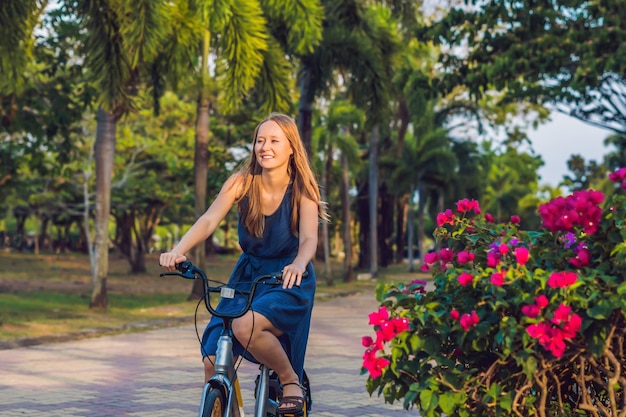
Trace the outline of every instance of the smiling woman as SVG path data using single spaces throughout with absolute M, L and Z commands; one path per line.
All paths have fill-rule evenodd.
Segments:
M 229 280 L 229 286 L 243 291 L 250 286 L 255 277 L 282 271 L 282 286 L 260 289 L 252 303 L 252 309 L 231 324 L 235 336 L 234 353 L 263 364 L 276 372 L 283 387 L 283 397 L 279 408 L 282 413 L 303 413 L 305 393 L 302 384 L 304 361 L 316 285 L 312 260 L 317 247 L 318 219 L 327 220 L 328 216 L 295 122 L 290 116 L 274 113 L 257 125 L 253 135 L 253 153 L 245 165 L 228 179 L 214 202 L 177 244 L 175 251 L 160 255 L 160 265 L 171 271 L 179 264 L 187 259 L 185 254 L 210 236 L 234 204 L 239 207 L 239 241 L 243 251 Z M 202 340 L 201 351 L 205 372 L 205 382 L 215 374 L 214 363 L 219 335 L 222 329 L 222 319 L 214 316 L 206 327 Z M 216 309 L 221 312 L 237 312 L 247 300 L 247 295 L 237 293 L 233 299 L 223 299 Z

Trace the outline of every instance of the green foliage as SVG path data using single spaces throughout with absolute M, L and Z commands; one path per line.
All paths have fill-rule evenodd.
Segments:
M 430 39 L 443 45 L 445 50 L 440 59 L 444 67 L 438 87 L 445 94 L 460 85 L 465 86 L 473 97 L 483 97 L 495 90 L 503 93 L 503 102 L 524 101 L 535 103 L 555 103 L 559 109 L 577 118 L 620 132 L 625 132 L 624 109 L 614 104 L 624 99 L 624 66 L 626 62 L 626 51 L 623 46 L 626 35 L 626 10 L 620 1 L 542 0 L 530 2 L 516 2 L 508 0 L 469 0 L 462 6 L 451 9 L 445 17 L 420 31 L 418 39 Z
M 595 191 L 582 191 L 566 198 L 559 198 L 539 207 L 544 227 L 538 231 L 523 230 L 518 219 L 502 223 L 477 215 L 481 212 L 475 200 L 459 200 L 456 212 L 449 210 L 439 215 L 436 236 L 443 249 L 426 255 L 424 269 L 432 270 L 434 289 L 419 280 L 408 283 L 381 283 L 375 292 L 382 308 L 369 316 L 376 332 L 376 340 L 365 337 L 364 372 L 369 371 L 367 391 L 382 395 L 387 402 L 402 401 L 406 408 L 417 408 L 422 416 L 476 417 L 541 416 L 566 417 L 587 415 L 616 416 L 626 412 L 626 353 L 623 342 L 626 331 L 625 275 L 626 253 L 626 196 L 617 191 L 602 205 L 603 194 Z

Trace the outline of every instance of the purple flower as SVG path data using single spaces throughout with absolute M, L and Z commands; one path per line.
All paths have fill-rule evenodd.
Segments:
M 564 243 L 564 247 L 566 248 L 570 248 L 576 241 L 576 237 L 575 236 L 572 232 L 568 232 L 567 234 L 563 236 Z

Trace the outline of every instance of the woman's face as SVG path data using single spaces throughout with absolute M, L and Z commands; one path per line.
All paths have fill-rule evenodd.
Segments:
M 287 167 L 290 157 L 294 153 L 290 143 L 277 123 L 269 119 L 261 125 L 257 133 L 257 137 L 255 142 L 254 149 L 258 164 L 264 169 L 274 169 L 282 167 Z

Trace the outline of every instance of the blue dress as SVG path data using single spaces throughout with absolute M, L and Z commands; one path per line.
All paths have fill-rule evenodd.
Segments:
M 307 267 L 308 277 L 302 279 L 301 286 L 285 289 L 280 286 L 259 285 L 257 288 L 251 309 L 266 317 L 275 327 L 284 333 L 279 339 L 289 358 L 294 370 L 302 381 L 304 361 L 316 286 L 316 281 L 313 266 L 310 261 Z M 238 226 L 239 242 L 243 252 L 239 259 L 229 280 L 229 286 L 245 291 L 249 289 L 251 280 L 260 275 L 280 271 L 295 259 L 299 246 L 299 239 L 292 234 L 290 226 L 291 212 L 291 186 L 289 186 L 278 209 L 272 214 L 265 217 L 265 226 L 263 236 L 258 238 L 250 234 L 240 220 Z M 222 328 L 222 320 L 212 316 L 204 332 L 201 352 L 202 356 L 215 355 L 217 342 Z M 245 306 L 246 296 L 236 295 L 235 299 L 222 299 L 218 305 L 217 311 L 240 311 Z M 241 343 L 234 339 L 234 355 L 243 355 L 247 340 Z M 255 361 L 247 352 L 245 358 Z

